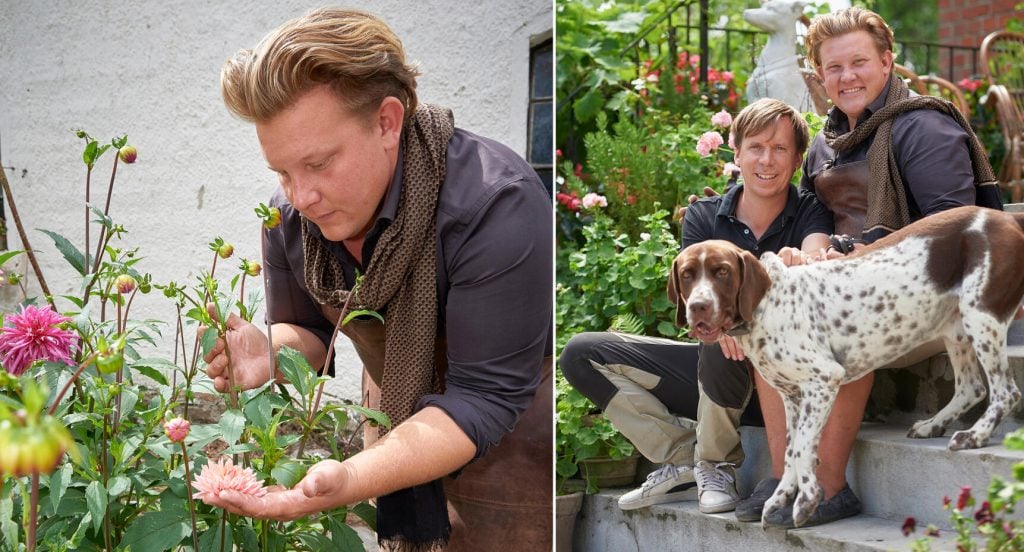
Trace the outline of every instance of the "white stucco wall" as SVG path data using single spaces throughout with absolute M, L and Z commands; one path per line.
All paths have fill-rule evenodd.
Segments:
M 253 47 L 270 29 L 316 5 L 292 0 L 267 1 L 87 2 L 56 0 L 44 3 L 0 0 L 0 154 L 14 191 L 16 202 L 53 294 L 77 293 L 79 285 L 49 238 L 34 229 L 43 228 L 63 234 L 81 248 L 83 241 L 84 165 L 81 160 L 82 142 L 68 129 L 80 127 L 102 142 L 125 132 L 139 151 L 138 163 L 119 166 L 111 216 L 130 231 L 120 246 L 139 247 L 144 260 L 137 267 L 160 283 L 192 281 L 192 275 L 208 267 L 212 256 L 206 244 L 218 235 L 235 245 L 237 255 L 259 259 L 258 222 L 252 211 L 259 202 L 266 201 L 277 182 L 261 158 L 253 127 L 230 116 L 219 96 L 219 72 L 223 62 L 239 49 Z M 529 46 L 552 32 L 551 0 L 462 2 L 384 0 L 349 4 L 381 15 L 403 40 L 409 57 L 420 63 L 419 98 L 453 108 L 458 126 L 499 140 L 526 155 Z M 339 377 L 332 388 L 334 395 L 357 400 L 359 396 L 358 359 L 341 337 Z M 136 298 L 132 317 L 172 320 L 175 306 L 158 292 Z M 93 180 L 93 203 L 102 204 L 111 166 L 110 152 L 97 165 Z M 157 353 L 171 355 L 171 324 Z M 10 248 L 22 248 L 8 212 Z M 4 311 L 19 298 L 9 289 L 2 292 Z

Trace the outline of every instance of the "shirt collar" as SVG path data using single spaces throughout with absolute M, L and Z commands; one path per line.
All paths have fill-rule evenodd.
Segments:
M 716 215 L 735 219 L 740 195 L 744 185 L 738 184 L 725 192 Z M 781 216 L 787 219 L 795 218 L 799 209 L 799 193 L 796 187 L 791 184 L 788 187 L 787 202 L 781 214 Z

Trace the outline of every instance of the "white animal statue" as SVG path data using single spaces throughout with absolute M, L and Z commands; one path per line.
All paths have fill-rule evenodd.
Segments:
M 796 52 L 796 22 L 800 20 L 807 2 L 803 0 L 767 0 L 758 8 L 746 9 L 743 13 L 744 19 L 752 25 L 770 33 L 768 41 L 757 61 L 756 67 L 748 79 L 746 95 L 748 104 L 765 97 L 778 99 L 787 103 L 801 112 L 814 111 L 813 105 L 799 65 L 799 57 Z

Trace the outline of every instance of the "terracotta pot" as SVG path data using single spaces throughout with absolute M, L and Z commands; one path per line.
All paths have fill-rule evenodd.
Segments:
M 556 496 L 555 552 L 572 552 L 574 529 L 578 513 L 582 506 L 584 493 L 581 491 L 570 494 Z
M 582 474 L 585 479 L 600 488 L 617 487 L 632 485 L 635 480 L 639 455 L 635 453 L 629 457 L 613 459 L 606 457 L 598 457 L 581 460 L 579 463 Z

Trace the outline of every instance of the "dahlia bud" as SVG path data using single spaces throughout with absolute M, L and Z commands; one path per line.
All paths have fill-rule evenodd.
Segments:
M 176 417 L 165 422 L 164 427 L 164 432 L 171 441 L 179 443 L 184 441 L 184 439 L 188 436 L 190 429 L 190 422 L 181 417 Z
M 240 267 L 248 276 L 255 277 L 260 275 L 262 268 L 259 262 L 253 261 L 243 259 L 241 267 Z
M 276 207 L 271 207 L 267 216 L 263 224 L 266 229 L 272 229 L 276 227 L 280 224 L 281 220 L 281 216 L 280 209 Z
M 137 282 L 133 277 L 127 274 L 122 274 L 115 279 L 115 286 L 117 289 L 119 294 L 126 295 L 130 293 L 136 289 Z
M 115 373 L 123 367 L 123 352 L 115 350 L 105 352 L 101 352 L 96 358 L 96 363 L 98 371 L 103 374 L 110 374 Z
M 9 420 L 0 421 L 0 474 L 22 477 L 36 473 L 41 474 L 51 473 L 59 463 L 64 454 L 73 443 L 67 428 L 56 417 L 46 416 L 37 424 L 19 425 Z
M 118 150 L 118 157 L 122 162 L 127 164 L 131 164 L 135 162 L 137 158 L 137 150 L 134 146 L 126 145 Z
M 223 259 L 227 259 L 233 255 L 234 249 L 232 245 L 226 243 L 219 246 L 216 251 L 219 257 Z
M 281 213 L 279 208 L 275 207 L 269 207 L 261 202 L 255 210 L 256 214 L 262 219 L 264 228 L 269 230 L 278 226 L 281 221 Z

